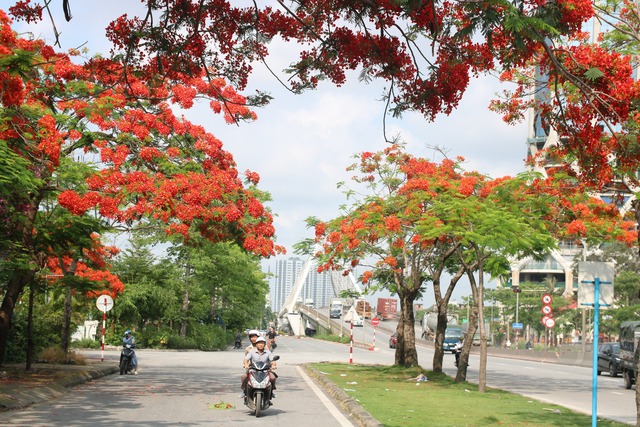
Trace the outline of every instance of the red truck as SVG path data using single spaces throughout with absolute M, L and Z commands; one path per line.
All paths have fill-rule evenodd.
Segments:
M 397 314 L 397 300 L 393 298 L 378 298 L 376 311 L 378 316 L 381 320 L 392 320 L 396 318 Z

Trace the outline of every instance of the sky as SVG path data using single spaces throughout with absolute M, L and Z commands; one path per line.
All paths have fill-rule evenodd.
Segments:
M 294 256 L 292 244 L 313 236 L 313 231 L 306 228 L 305 219 L 312 216 L 327 220 L 338 215 L 338 207 L 346 201 L 336 183 L 350 180 L 345 168 L 353 163 L 355 154 L 362 151 L 376 151 L 384 148 L 383 123 L 384 105 L 380 100 L 385 82 L 362 83 L 353 78 L 339 89 L 326 82 L 316 90 L 300 95 L 294 95 L 285 90 L 263 66 L 257 65 L 245 93 L 250 94 L 258 87 L 275 97 L 267 107 L 256 110 L 258 121 L 228 126 L 221 116 L 213 114 L 205 103 L 183 113 L 189 120 L 203 126 L 222 141 L 226 150 L 234 156 L 239 171 L 252 170 L 261 176 L 259 187 L 271 194 L 273 201 L 268 204 L 273 212 L 278 244 L 288 249 L 285 257 Z M 503 89 L 495 77 L 488 76 L 473 80 L 457 110 L 448 116 L 440 115 L 432 124 L 418 114 L 406 113 L 401 120 L 387 119 L 387 136 L 399 135 L 412 155 L 434 158 L 433 146 L 444 148 L 449 157 L 465 157 L 464 169 L 480 171 L 494 178 L 523 172 L 526 150 L 527 124 L 509 126 L 495 113 L 488 110 L 489 103 Z M 110 21 L 125 12 L 134 13 L 139 4 L 130 0 L 112 0 L 108 2 L 71 1 L 73 20 L 66 22 L 62 14 L 62 1 L 54 2 L 52 11 L 63 51 L 83 45 L 92 53 L 108 53 L 109 46 L 104 29 Z M 291 53 L 292 47 L 279 43 L 270 47 L 269 66 L 275 70 L 282 70 L 296 56 Z M 46 20 L 37 26 L 20 23 L 14 27 L 18 32 L 29 31 L 53 44 L 52 22 Z M 454 294 L 454 300 L 469 294 L 468 286 L 461 286 Z M 263 263 L 265 269 L 275 270 L 273 257 Z M 434 299 L 429 289 L 423 301 L 427 305 L 432 304 Z

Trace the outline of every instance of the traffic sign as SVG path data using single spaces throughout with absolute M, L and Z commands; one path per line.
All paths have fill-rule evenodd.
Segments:
M 551 306 L 547 305 L 544 305 L 542 308 L 542 313 L 546 315 L 549 315 L 552 311 L 552 310 Z
M 113 306 L 114 303 L 112 297 L 108 295 L 100 295 L 96 301 L 96 305 L 99 310 L 105 313 L 110 310 Z
M 523 329 L 523 324 L 521 323 L 513 323 L 512 326 L 513 329 Z
M 554 318 L 550 317 L 548 318 L 547 318 L 545 322 L 544 321 L 546 327 L 549 328 L 553 328 L 555 326 L 555 322 Z
M 380 323 L 379 318 L 375 317 L 371 319 L 371 324 L 375 327 Z
M 542 300 L 543 304 L 547 305 L 551 304 L 552 300 L 552 298 L 550 294 L 545 293 L 542 297 Z

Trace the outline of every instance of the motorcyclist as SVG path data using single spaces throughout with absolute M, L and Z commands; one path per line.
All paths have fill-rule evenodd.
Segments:
M 124 338 L 122 339 L 123 345 L 123 346 L 130 345 L 132 349 L 135 348 L 135 338 L 132 334 L 131 330 L 126 330 L 124 334 Z M 133 369 L 132 371 L 134 375 L 138 375 L 137 364 L 137 356 L 135 351 L 134 350 L 132 357 L 132 362 Z
M 242 381 L 241 385 L 243 392 L 246 388 L 246 384 L 248 376 L 248 370 L 252 363 L 263 362 L 269 361 L 270 365 L 269 375 L 272 387 L 272 398 L 275 398 L 275 394 L 273 390 L 277 389 L 275 384 L 277 376 L 271 371 L 276 368 L 276 363 L 273 359 L 273 354 L 265 348 L 267 342 L 264 337 L 258 337 L 255 342 L 255 348 L 246 354 L 243 363 L 246 372 L 242 377 Z
M 239 331 L 238 331 L 235 336 L 235 341 L 234 348 L 239 349 L 241 348 L 242 342 L 242 333 Z
M 248 334 L 250 340 L 250 344 L 245 348 L 245 355 L 255 348 L 255 344 L 256 340 L 259 336 L 259 331 L 255 330 L 250 330 Z
M 460 337 L 458 342 L 455 344 L 454 348 L 455 362 L 455 366 L 458 366 L 460 356 L 462 349 L 464 345 L 463 337 Z
M 276 346 L 277 348 L 276 339 L 277 333 L 276 333 L 274 328 L 269 326 L 269 330 L 267 334 L 268 342 L 268 349 L 271 351 L 275 350 Z

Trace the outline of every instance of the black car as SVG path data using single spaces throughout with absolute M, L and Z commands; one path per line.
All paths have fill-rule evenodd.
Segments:
M 620 344 L 616 342 L 610 342 L 606 343 L 603 343 L 599 346 L 597 374 L 600 375 L 602 371 L 608 371 L 611 377 L 616 377 L 621 372 L 619 364 L 619 356 Z
M 389 339 L 389 348 L 394 349 L 396 348 L 397 344 L 397 336 L 398 336 L 397 332 L 393 332 Z

